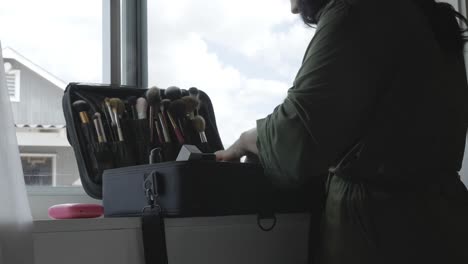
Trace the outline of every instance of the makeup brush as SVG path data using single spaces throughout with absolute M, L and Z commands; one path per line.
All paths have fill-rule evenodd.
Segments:
M 195 97 L 195 98 L 199 99 L 199 90 L 195 87 L 190 87 L 188 91 L 190 96 Z
M 185 111 L 186 111 L 185 115 L 192 119 L 194 118 L 194 113 L 199 107 L 200 103 L 198 99 L 194 97 L 190 96 L 186 96 L 181 98 L 181 99 L 185 104 Z
M 158 113 L 161 124 L 162 130 L 164 137 L 164 141 L 167 143 L 171 142 L 171 139 L 169 134 L 168 125 L 167 126 L 168 123 L 166 117 L 166 110 L 169 106 L 170 104 L 170 100 L 168 99 L 164 99 L 161 101 L 160 108 L 160 112 Z
M 165 91 L 165 97 L 170 100 L 173 101 L 178 99 L 182 97 L 182 93 L 181 89 L 175 86 L 169 86 Z
M 178 100 L 173 101 L 169 107 L 169 111 L 172 113 L 174 118 L 178 121 L 179 127 L 182 133 L 182 135 L 185 135 L 184 130 L 184 128 L 181 121 L 182 119 L 183 121 L 186 116 L 186 106 L 185 102 L 181 99 L 176 99 Z
M 89 117 L 87 112 L 88 112 L 90 108 L 88 103 L 82 100 L 77 100 L 79 101 L 76 101 L 72 104 L 75 109 L 79 114 L 81 122 L 84 124 L 89 124 Z
M 161 101 L 160 93 L 160 89 L 154 86 L 153 86 L 146 92 L 146 96 L 149 107 L 149 120 L 150 138 L 150 142 L 153 143 L 155 142 L 155 137 L 154 139 L 155 133 L 155 121 L 154 123 L 155 117 L 155 112 L 157 108 L 158 108 Z
M 126 111 L 124 102 L 122 100 L 118 99 L 117 101 L 116 99 L 117 105 L 117 110 L 118 116 L 121 120 L 122 119 L 125 112 Z
M 104 134 L 110 137 L 109 140 L 112 141 L 117 141 L 114 132 L 112 125 L 112 119 L 113 113 L 112 115 L 110 114 L 105 101 L 103 100 L 101 103 L 101 110 L 103 114 L 101 117 L 101 120 L 104 127 Z M 106 132 L 107 130 L 107 134 Z
M 96 112 L 93 116 L 93 119 L 99 144 L 100 143 L 104 143 L 108 141 L 107 140 L 104 130 L 100 113 Z
M 187 96 L 186 96 L 181 98 L 181 99 L 185 105 L 185 111 L 184 116 L 186 117 L 182 119 L 183 123 L 183 128 L 185 132 L 184 135 L 186 139 L 186 141 L 190 143 L 194 141 L 193 128 L 188 124 L 188 120 L 192 120 L 195 116 L 195 112 L 199 105 L 199 101 L 195 97 Z
M 110 99 L 109 98 L 105 98 L 104 101 L 107 108 L 107 110 L 111 119 L 111 121 L 110 119 L 112 125 L 115 125 L 116 122 L 115 119 L 112 108 L 110 103 Z
M 124 107 L 122 107 L 123 103 L 119 98 L 111 98 L 109 101 L 111 108 L 113 112 L 114 117 L 118 135 L 119 141 L 124 141 L 124 137 L 122 131 L 119 116 L 121 116 L 123 113 Z
M 160 124 L 159 124 L 158 120 L 154 120 L 154 124 L 156 131 L 156 132 L 158 136 L 159 143 L 161 143 L 161 145 L 164 141 L 165 143 L 164 138 L 162 132 L 160 128 Z
M 138 119 L 138 116 L 136 108 L 137 98 L 136 96 L 132 96 L 127 99 L 127 102 L 130 108 L 131 115 L 131 119 L 136 120 Z
M 198 106 L 194 111 L 194 115 L 198 115 L 199 108 L 201 104 L 199 97 L 199 90 L 195 87 L 190 87 L 188 91 L 190 96 L 198 100 L 199 104 L 198 102 Z
M 136 108 L 138 116 L 138 122 L 136 122 L 136 128 L 135 126 L 136 131 L 135 140 L 140 140 L 144 142 L 148 142 L 148 128 L 146 127 L 147 121 L 147 112 L 148 106 L 146 98 L 140 96 L 137 100 L 136 104 Z M 137 153 L 141 153 L 142 156 L 147 150 L 143 150 L 145 151 L 140 151 Z M 145 143 L 145 145 L 143 148 L 147 147 Z M 139 145 L 138 143 L 137 146 Z
M 195 116 L 193 120 L 192 118 L 192 123 L 195 130 L 199 133 L 200 139 L 202 144 L 208 143 L 207 138 L 205 132 L 206 124 L 205 120 L 202 116 L 198 115 L 199 116 Z
M 94 141 L 93 138 L 91 129 L 90 124 L 90 120 L 88 114 L 88 112 L 90 108 L 89 104 L 86 101 L 80 100 L 76 101 L 72 104 L 73 107 L 79 114 L 80 119 L 85 137 L 88 142 L 88 143 L 92 143 Z
M 179 144 L 183 145 L 185 141 L 183 136 L 170 110 L 171 108 L 172 103 L 168 100 L 169 101 L 166 101 L 162 104 L 165 104 L 164 107 L 166 109 L 166 113 L 177 139 L 179 143 Z M 184 108 L 186 107 L 184 106 L 183 106 Z
M 147 101 L 145 98 L 141 97 L 139 99 L 138 97 L 136 104 L 136 108 L 138 116 L 138 119 L 146 119 L 147 117 L 147 110 L 148 106 Z

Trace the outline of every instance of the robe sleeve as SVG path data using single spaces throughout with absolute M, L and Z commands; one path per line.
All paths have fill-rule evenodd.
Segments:
M 388 47 L 390 43 L 384 43 L 382 37 L 387 31 L 386 26 L 374 21 L 366 21 L 366 17 L 359 8 L 352 9 L 344 5 L 334 5 L 325 11 L 320 19 L 316 32 L 308 49 L 302 66 L 297 74 L 293 87 L 289 89 L 287 97 L 268 117 L 257 121 L 259 158 L 267 175 L 271 176 L 276 184 L 283 186 L 301 185 L 312 177 L 326 173 L 329 167 L 339 160 L 346 151 L 356 143 L 364 132 L 372 115 L 378 89 L 390 74 L 390 66 L 395 59 L 394 51 L 390 49 L 382 51 L 382 47 Z

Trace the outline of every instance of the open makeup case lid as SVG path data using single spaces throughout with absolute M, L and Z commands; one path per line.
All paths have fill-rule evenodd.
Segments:
M 100 112 L 104 118 L 103 110 L 101 106 L 105 98 L 116 97 L 124 101 L 130 97 L 144 97 L 148 89 L 143 89 L 130 86 L 121 86 L 101 84 L 77 83 L 70 83 L 65 90 L 63 100 L 63 109 L 66 122 L 67 136 L 69 142 L 73 148 L 76 157 L 82 185 L 88 195 L 97 199 L 102 199 L 102 171 L 95 172 L 92 168 L 92 161 L 89 156 L 88 152 L 86 139 L 81 130 L 80 116 L 73 107 L 72 104 L 78 100 L 83 100 L 88 103 L 90 108 L 88 113 L 91 117 L 93 113 Z M 210 150 L 215 151 L 223 149 L 222 143 L 218 131 L 212 104 L 210 99 L 203 91 L 199 91 L 199 97 L 200 103 L 199 114 L 205 118 L 206 124 L 205 132 L 210 146 Z M 148 156 L 144 156 L 141 162 L 137 161 L 127 165 L 129 166 L 146 164 L 144 162 L 148 160 Z M 161 89 L 161 98 L 165 99 L 164 93 L 165 89 Z M 116 166 L 107 168 L 111 169 L 128 166 Z M 183 94 L 187 96 L 187 91 L 182 89 Z M 133 142 L 128 143 L 133 145 Z
M 139 215 L 147 200 L 144 189 L 147 181 L 151 181 L 152 191 L 160 192 L 160 200 L 167 216 L 204 216 L 250 214 L 265 209 L 278 213 L 303 212 L 307 210 L 309 202 L 305 191 L 289 190 L 279 191 L 274 189 L 270 181 L 259 164 L 217 162 L 213 160 L 197 161 L 175 161 L 181 146 L 187 144 L 196 146 L 205 153 L 212 153 L 223 148 L 216 124 L 215 115 L 211 101 L 207 94 L 197 88 L 198 109 L 191 114 L 170 117 L 171 107 L 165 115 L 172 121 L 171 143 L 164 142 L 156 131 L 148 133 L 149 121 L 153 118 L 141 119 L 136 117 L 129 98 L 133 97 L 133 105 L 136 98 L 145 97 L 148 90 L 127 86 L 102 85 L 79 83 L 71 83 L 67 86 L 63 99 L 63 107 L 67 130 L 67 137 L 74 150 L 83 187 L 88 195 L 97 199 L 104 199 L 105 216 L 132 216 Z M 122 132 L 116 133 L 114 124 L 110 125 L 112 117 L 107 113 L 112 111 L 105 107 L 106 98 L 119 98 L 126 107 L 120 118 Z M 93 116 L 99 112 L 107 139 L 104 143 L 98 137 L 96 121 Z M 161 148 L 163 159 L 154 164 L 149 164 L 149 153 L 156 147 Z M 193 122 L 194 116 L 203 118 L 205 122 L 203 137 Z M 184 144 L 176 140 L 177 120 L 185 140 Z M 79 110 L 75 104 L 78 100 L 87 105 L 85 110 Z M 165 89 L 159 89 L 161 99 L 166 99 Z M 194 96 L 186 90 L 181 89 L 182 96 Z M 159 120 L 163 120 L 165 113 L 162 109 L 154 115 L 162 114 Z M 83 116 L 81 111 L 85 112 L 87 122 L 83 122 Z M 155 138 L 150 140 L 148 134 L 152 134 Z M 114 118 L 118 118 L 116 112 Z

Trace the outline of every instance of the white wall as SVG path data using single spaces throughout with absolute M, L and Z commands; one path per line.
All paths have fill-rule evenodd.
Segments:
M 258 227 L 256 221 L 256 216 L 241 216 L 202 218 L 166 219 L 166 235 L 169 264 L 262 264 L 307 263 L 309 216 L 301 214 L 296 215 L 279 215 L 276 228 L 270 232 L 261 231 Z M 144 264 L 140 223 L 139 218 L 129 218 L 111 219 L 98 219 L 36 222 L 34 235 L 35 259 L 35 264 L 108 264 Z

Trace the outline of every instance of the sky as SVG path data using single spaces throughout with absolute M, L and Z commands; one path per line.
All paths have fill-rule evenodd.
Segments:
M 174 85 L 185 89 L 195 86 L 207 93 L 213 102 L 221 137 L 226 147 L 233 143 L 242 132 L 255 126 L 255 121 L 266 116 L 285 98 L 287 90 L 292 84 L 296 73 L 300 66 L 304 52 L 315 31 L 306 27 L 297 16 L 290 13 L 289 0 L 148 0 L 148 19 L 149 85 L 164 88 Z M 3 47 L 10 47 L 65 82 L 102 82 L 102 2 L 98 0 L 40 0 L 0 0 L 0 39 Z

